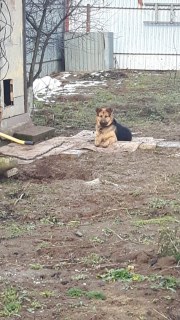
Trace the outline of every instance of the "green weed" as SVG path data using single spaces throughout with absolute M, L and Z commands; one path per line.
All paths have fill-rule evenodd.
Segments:
M 0 307 L 0 315 L 4 317 L 5 316 L 9 316 L 17 315 L 19 312 L 21 308 L 23 301 L 23 295 L 20 295 L 16 288 L 11 287 L 6 290 L 2 292 L 1 291 L 1 295 L 2 303 Z
M 164 224 L 170 222 L 178 222 L 177 220 L 169 216 L 165 216 L 165 217 L 154 219 L 142 220 L 138 220 L 134 221 L 134 224 L 137 226 L 141 226 L 149 224 Z
M 36 250 L 39 250 L 46 247 L 47 246 L 47 242 L 45 241 L 42 242 L 42 243 L 37 246 Z
M 23 234 L 30 231 L 35 229 L 37 227 L 33 224 L 31 224 L 24 226 L 20 226 L 13 224 L 11 226 L 7 228 L 8 232 L 8 237 L 10 238 L 14 238 L 22 236 Z
M 105 240 L 99 237 L 93 236 L 95 237 L 92 237 L 91 241 L 97 243 L 103 243 Z
M 150 287 L 153 289 L 157 289 L 157 288 L 166 290 L 170 290 L 174 292 L 180 287 L 180 281 L 175 278 L 176 277 L 167 276 L 155 275 L 149 276 L 145 276 L 138 274 L 131 273 L 129 269 L 122 269 L 124 268 L 115 270 L 113 269 L 107 270 L 105 274 L 99 275 L 98 273 L 97 277 L 109 282 L 119 281 L 124 282 L 135 282 L 147 280 L 149 282 L 156 282 L 156 284 Z
M 42 297 L 49 298 L 53 296 L 54 296 L 54 292 L 47 290 L 40 293 L 40 294 Z
M 169 200 L 159 199 L 161 198 L 157 198 L 153 199 L 150 203 L 149 206 L 153 208 L 162 209 L 165 205 L 169 204 Z
M 39 221 L 43 224 L 48 224 L 52 225 L 56 224 L 57 225 L 62 226 L 65 224 L 63 223 L 58 221 L 58 218 L 54 217 L 47 217 L 43 218 Z
M 74 289 L 69 289 L 67 293 L 69 295 L 67 296 L 75 297 L 79 297 L 83 295 L 84 293 L 84 291 L 80 289 L 72 288 Z
M 159 238 L 158 242 L 159 250 L 161 256 L 173 256 L 176 258 L 177 262 L 180 261 L 180 244 L 179 229 L 177 225 L 175 228 L 171 229 L 169 227 L 160 229 L 159 232 Z
M 147 278 L 138 274 L 132 274 L 129 269 L 125 269 L 121 268 L 123 269 L 113 269 L 107 270 L 107 272 L 105 274 L 101 275 L 98 274 L 97 277 L 109 282 L 120 281 L 142 281 Z
M 149 277 L 148 280 L 150 282 L 154 282 L 154 281 L 158 282 L 154 285 L 150 287 L 153 289 L 158 289 L 169 290 L 173 292 L 176 292 L 177 289 L 180 288 L 180 281 L 176 279 L 177 278 L 171 276 L 167 276 L 155 275 L 156 276 Z
M 90 299 L 98 299 L 105 300 L 105 298 L 106 298 L 104 294 L 98 291 L 91 291 L 93 292 L 88 292 L 86 293 L 86 297 Z
M 38 264 L 31 264 L 29 267 L 31 268 L 29 269 L 38 270 L 42 269 L 42 265 Z
M 31 301 L 30 308 L 26 309 L 29 311 L 27 312 L 34 313 L 35 311 L 35 310 L 40 308 L 43 306 L 36 300 L 35 299 L 32 303 Z
M 111 236 L 115 233 L 113 231 L 108 228 L 104 228 L 106 229 L 102 229 L 103 233 L 107 236 Z
M 86 263 L 93 265 L 97 264 L 103 261 L 103 258 L 99 256 L 99 255 L 95 253 L 92 253 L 87 257 L 82 258 L 82 260 L 85 264 Z
M 89 277 L 85 274 L 77 274 L 79 275 L 72 276 L 71 279 L 74 280 L 84 280 L 88 278 Z
M 80 289 L 74 288 L 70 289 L 69 289 L 67 293 L 69 295 L 67 296 L 75 297 L 79 297 L 84 295 L 85 296 L 89 299 L 99 299 L 103 300 L 105 299 L 105 295 L 102 293 L 98 291 L 91 291 L 87 292 Z
M 69 221 L 67 225 L 71 227 L 76 227 L 81 223 L 78 221 L 70 221 L 70 223 Z
M 172 207 L 171 208 L 175 211 L 176 211 L 180 209 L 180 201 L 178 200 L 168 200 L 159 198 L 155 198 L 149 203 L 149 207 L 155 208 L 158 209 L 162 209 L 166 206 Z
M 135 190 L 132 194 L 133 197 L 136 197 L 140 195 L 140 190 L 136 189 L 138 190 Z
M 9 238 L 14 238 L 22 236 L 26 231 L 26 228 L 23 226 L 21 226 L 15 225 L 14 224 L 7 228 L 8 232 L 9 230 Z

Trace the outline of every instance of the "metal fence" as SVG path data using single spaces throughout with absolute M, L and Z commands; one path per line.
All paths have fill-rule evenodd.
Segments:
M 65 71 L 91 71 L 104 70 L 108 70 L 113 68 L 113 33 L 103 33 L 91 32 L 86 34 L 76 34 L 66 33 L 64 39 L 65 64 Z
M 78 18 L 78 22 L 73 16 L 70 20 L 70 31 L 79 28 L 82 33 L 86 32 L 87 10 L 87 5 L 90 4 L 89 23 L 90 32 L 112 32 L 114 35 L 113 44 L 113 51 L 114 67 L 124 69 L 172 70 L 180 70 L 180 2 L 176 0 L 149 0 L 138 1 L 132 0 L 111 0 L 113 1 L 104 0 L 102 6 L 102 1 L 83 0 L 82 5 L 82 11 Z

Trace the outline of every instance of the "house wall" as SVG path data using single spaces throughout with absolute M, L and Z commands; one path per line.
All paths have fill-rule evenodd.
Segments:
M 18 115 L 24 113 L 24 76 L 23 53 L 23 12 L 22 1 L 16 0 L 11 1 L 3 1 L 1 10 L 0 15 L 1 25 L 4 28 L 1 28 L 0 35 L 2 45 L 1 50 L 1 56 L 4 55 L 0 62 L 0 104 L 2 108 L 2 119 L 4 119 Z M 5 101 L 7 102 L 9 94 L 12 101 L 6 104 Z M 9 86 L 10 82 L 12 84 Z M 11 93 L 8 91 L 11 90 Z
M 85 22 L 87 14 L 86 6 L 90 3 L 90 32 L 113 32 L 114 36 L 114 45 L 113 49 L 114 67 L 122 69 L 166 70 L 180 70 L 180 2 L 177 0 L 145 0 L 141 1 L 135 0 L 107 0 L 101 1 L 87 0 L 83 0 L 82 5 L 82 13 L 78 17 L 78 21 L 73 18 L 70 21 L 70 29 L 81 25 L 81 32 L 85 32 L 86 28 Z

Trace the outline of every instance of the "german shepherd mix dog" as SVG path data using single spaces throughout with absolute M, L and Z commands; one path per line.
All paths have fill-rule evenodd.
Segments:
M 123 126 L 119 124 L 113 116 L 113 110 L 110 108 L 96 108 L 96 129 L 95 146 L 98 147 L 98 146 L 107 147 L 111 144 L 117 141 L 130 141 L 132 140 L 132 136 L 131 132 L 128 128 Z

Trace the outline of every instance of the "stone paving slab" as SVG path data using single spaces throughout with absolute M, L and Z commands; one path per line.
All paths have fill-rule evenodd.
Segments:
M 71 156 L 80 154 L 80 150 L 90 150 L 96 152 L 110 153 L 121 152 L 135 152 L 139 147 L 143 149 L 153 149 L 157 147 L 155 146 L 162 147 L 172 147 L 180 148 L 180 142 L 167 142 L 162 139 L 155 139 L 152 137 L 133 137 L 133 141 L 129 142 L 121 142 L 119 141 L 111 145 L 107 148 L 94 147 L 94 140 L 95 134 L 93 131 L 83 130 L 78 134 L 72 137 L 55 137 L 50 139 L 31 146 L 24 145 L 20 145 L 15 143 L 11 143 L 7 145 L 0 148 L 0 154 L 14 157 L 18 159 L 23 163 L 27 162 L 31 162 L 36 159 L 38 159 L 52 155 L 67 155 Z
M 42 141 L 46 139 L 49 139 L 53 137 L 55 133 L 55 128 L 51 127 L 41 126 L 31 126 L 31 127 L 21 130 L 15 132 L 14 135 L 15 138 L 25 141 L 32 141 L 35 143 Z
M 176 141 L 162 141 L 157 143 L 157 147 L 161 147 L 172 148 L 180 148 L 180 142 Z

